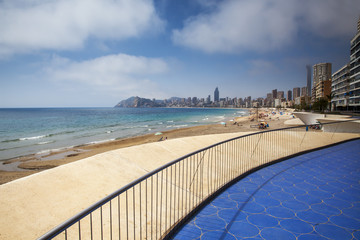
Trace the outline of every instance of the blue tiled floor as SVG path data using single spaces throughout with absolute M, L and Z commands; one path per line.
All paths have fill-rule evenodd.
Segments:
M 229 239 L 233 240 L 240 239 L 297 239 L 301 240 L 312 239 L 360 239 L 360 139 L 306 154 L 281 162 L 260 170 L 248 176 L 230 187 L 204 208 L 178 232 L 174 239 L 180 240 L 187 239 Z

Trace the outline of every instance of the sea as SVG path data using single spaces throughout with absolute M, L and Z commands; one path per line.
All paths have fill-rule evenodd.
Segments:
M 242 109 L 208 108 L 29 108 L 19 109 L 21 108 L 7 109 L 0 109 L 0 161 L 33 154 L 47 154 L 80 146 L 111 141 L 118 139 L 148 134 L 155 134 L 159 132 L 174 129 L 209 124 L 214 124 L 229 120 L 235 117 L 244 116 L 249 114 L 248 110 Z

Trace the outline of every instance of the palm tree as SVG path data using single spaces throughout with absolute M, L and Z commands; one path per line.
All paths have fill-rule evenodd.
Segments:
M 324 112 L 324 111 L 328 106 L 328 100 L 324 99 L 326 98 L 320 97 L 322 98 L 317 99 L 313 104 L 312 106 L 314 111 Z
M 328 98 L 329 104 L 329 109 L 331 112 L 331 101 L 334 97 L 335 96 L 335 92 L 332 92 L 328 95 L 326 95 L 327 100 Z

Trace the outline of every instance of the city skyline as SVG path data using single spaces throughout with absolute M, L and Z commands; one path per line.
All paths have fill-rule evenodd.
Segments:
M 170 98 L 161 99 L 157 98 L 150 99 L 139 96 L 133 96 L 127 99 L 122 99 L 115 107 L 127 107 L 131 106 L 135 99 L 144 99 L 144 106 L 139 107 L 226 107 L 249 108 L 254 107 L 254 103 L 258 107 L 295 107 L 295 105 L 300 105 L 301 102 L 306 100 L 299 97 L 309 97 L 309 102 L 311 97 L 308 93 L 307 86 L 303 87 L 294 87 L 293 90 L 283 91 L 274 88 L 271 93 L 267 93 L 266 97 L 251 98 L 253 96 L 247 96 L 243 97 L 239 96 L 234 97 L 224 96 L 220 96 L 219 87 L 216 87 L 211 99 L 211 94 L 206 97 L 192 96 L 182 97 L 184 96 L 174 96 Z M 126 104 L 121 104 L 123 102 Z
M 89 0 L 61 0 L 37 1 L 7 0 L 0 2 L 0 21 L 7 24 L 0 24 L 0 107 L 109 107 L 121 100 L 134 96 L 165 99 L 175 96 L 209 96 L 218 85 L 222 96 L 263 98 L 274 89 L 286 92 L 294 88 L 307 86 L 307 74 L 305 66 L 325 62 L 331 62 L 335 71 L 349 62 L 349 43 L 355 33 L 360 10 L 358 0 L 323 0 L 315 1 L 277 0 L 259 1 L 241 0 L 174 0 Z

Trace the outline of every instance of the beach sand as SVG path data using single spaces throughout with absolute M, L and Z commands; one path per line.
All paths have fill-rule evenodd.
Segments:
M 44 170 L 49 169 L 72 162 L 99 154 L 105 152 L 117 149 L 159 141 L 161 138 L 173 139 L 185 137 L 205 135 L 214 134 L 259 131 L 256 127 L 257 121 L 266 121 L 270 127 L 269 129 L 274 129 L 292 126 L 293 125 L 285 125 L 284 122 L 292 118 L 291 111 L 281 111 L 285 113 L 281 116 L 278 111 L 276 114 L 271 114 L 272 111 L 268 109 L 259 109 L 258 114 L 254 108 L 249 116 L 235 118 L 231 121 L 226 122 L 226 126 L 219 124 L 204 125 L 192 127 L 176 129 L 162 132 L 164 134 L 157 136 L 151 134 L 127 138 L 101 143 L 76 147 L 59 152 L 54 152 L 47 155 L 38 155 L 34 154 L 3 161 L 3 164 L 0 163 L 0 185 Z M 269 115 L 266 117 L 256 118 L 262 115 Z

